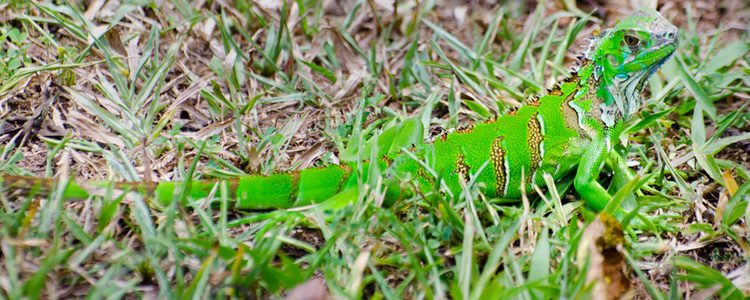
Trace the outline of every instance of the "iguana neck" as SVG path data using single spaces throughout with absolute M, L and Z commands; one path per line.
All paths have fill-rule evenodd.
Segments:
M 581 64 L 569 77 L 561 81 L 546 93 L 551 96 L 565 96 L 563 112 L 565 118 L 576 123 L 573 127 L 578 128 L 580 135 L 592 138 L 607 138 L 609 144 L 611 138 L 616 138 L 623 127 L 623 114 L 614 101 L 609 101 L 610 88 L 601 74 L 597 72 L 598 67 L 594 59 L 581 58 Z M 541 99 L 555 99 L 543 97 Z M 538 105 L 531 102 L 533 106 Z
M 631 80 L 609 76 L 598 63 L 596 59 L 582 58 L 581 65 L 574 74 L 573 79 L 578 81 L 578 90 L 573 101 L 579 104 L 583 113 L 587 118 L 600 124 L 602 132 L 618 126 L 628 117 L 637 112 L 642 102 L 641 93 L 644 81 L 636 79 L 649 77 L 647 76 L 633 76 Z

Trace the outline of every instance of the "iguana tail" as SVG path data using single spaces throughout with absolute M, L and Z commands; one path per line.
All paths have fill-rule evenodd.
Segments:
M 303 206 L 323 202 L 346 191 L 351 193 L 345 195 L 356 197 L 356 192 L 359 185 L 353 165 L 343 164 L 268 175 L 250 175 L 226 180 L 230 190 L 230 197 L 234 202 L 234 208 L 253 210 L 279 209 Z M 141 192 L 153 195 L 153 199 L 165 206 L 179 198 L 187 202 L 212 196 L 219 197 L 219 180 L 196 180 L 188 183 L 180 182 L 125 182 L 117 183 L 113 186 L 119 190 Z M 51 191 L 56 181 L 51 179 L 9 175 L 0 175 L 0 188 L 7 190 L 24 190 L 31 194 L 46 194 Z M 89 197 L 91 188 L 106 188 L 108 183 L 98 183 L 80 184 L 71 180 L 63 192 L 63 199 L 84 199 Z M 390 183 L 386 196 L 387 203 L 391 203 L 399 198 L 403 197 L 401 189 Z M 180 191 L 185 187 L 184 197 L 180 197 Z
M 348 165 L 331 165 L 326 167 L 305 169 L 286 173 L 281 173 L 264 176 L 258 175 L 242 176 L 228 181 L 232 195 L 235 200 L 235 207 L 241 209 L 264 209 L 287 208 L 308 205 L 325 201 L 342 191 L 356 185 L 356 176 L 352 176 L 354 170 Z M 154 191 L 155 198 L 162 203 L 168 203 L 174 199 L 183 183 L 177 182 L 161 182 L 156 187 Z M 208 197 L 218 181 L 194 181 L 189 188 L 188 196 L 193 199 L 198 199 Z

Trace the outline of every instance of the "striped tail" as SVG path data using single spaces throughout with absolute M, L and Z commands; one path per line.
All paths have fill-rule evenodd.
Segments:
M 325 201 L 347 188 L 357 186 L 356 176 L 352 176 L 352 167 L 348 165 L 332 165 L 327 167 L 306 169 L 287 173 L 272 174 L 267 176 L 259 175 L 244 176 L 233 179 L 227 180 L 232 192 L 231 196 L 236 199 L 235 207 L 239 209 L 261 210 L 287 208 L 308 205 Z M 154 189 L 155 198 L 163 204 L 168 204 L 176 198 L 183 183 L 179 182 L 159 182 Z M 208 197 L 219 181 L 193 181 L 188 188 L 188 201 Z
M 356 198 L 359 184 L 352 165 L 344 164 L 269 175 L 251 175 L 225 180 L 230 188 L 230 199 L 235 200 L 235 209 L 257 210 L 281 209 L 321 203 L 337 196 L 343 205 Z M 187 189 L 182 198 L 186 203 L 211 196 L 214 189 L 219 187 L 220 180 L 196 180 L 188 183 L 180 182 L 122 182 L 114 184 L 114 189 L 152 194 L 157 202 L 163 205 L 168 205 L 180 197 L 180 191 L 184 185 Z M 0 188 L 7 191 L 20 190 L 33 195 L 48 195 L 57 182 L 55 179 L 8 175 L 0 175 Z M 111 183 L 92 183 L 83 185 L 70 180 L 62 194 L 63 199 L 85 199 L 91 195 L 89 186 L 96 188 L 108 188 Z M 384 205 L 389 206 L 395 202 L 412 194 L 400 188 L 396 179 L 387 179 Z M 368 164 L 364 163 L 363 174 L 368 174 Z M 218 189 L 213 194 L 215 198 L 219 194 Z

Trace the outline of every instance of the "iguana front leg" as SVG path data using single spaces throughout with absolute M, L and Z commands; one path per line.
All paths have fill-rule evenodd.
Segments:
M 613 197 L 603 188 L 597 181 L 602 168 L 605 161 L 609 155 L 609 150 L 607 146 L 606 139 L 603 135 L 594 138 L 590 143 L 588 148 L 581 158 L 574 181 L 574 185 L 576 190 L 584 199 L 589 206 L 596 211 L 602 211 Z

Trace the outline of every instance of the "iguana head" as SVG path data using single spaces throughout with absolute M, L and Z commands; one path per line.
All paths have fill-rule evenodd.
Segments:
M 645 82 L 672 54 L 676 50 L 678 29 L 656 11 L 651 9 L 641 9 L 619 22 L 612 28 L 604 31 L 592 44 L 588 54 L 588 59 L 594 63 L 594 73 L 599 83 L 596 94 L 602 101 L 602 119 L 607 126 L 612 126 L 619 117 L 627 118 L 639 109 L 641 102 L 641 92 Z

